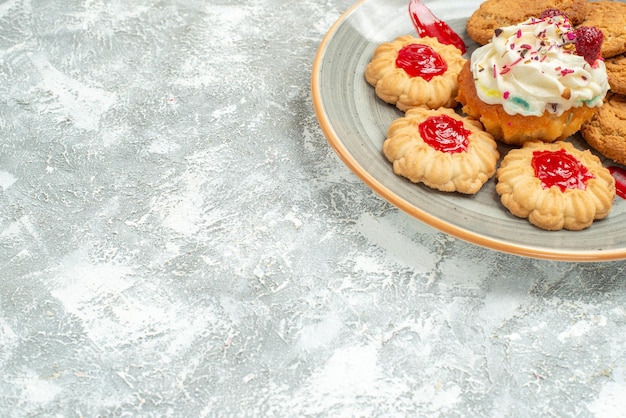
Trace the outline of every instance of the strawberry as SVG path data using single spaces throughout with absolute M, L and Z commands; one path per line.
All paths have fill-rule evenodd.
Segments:
M 599 58 L 601 57 L 601 48 L 603 40 L 603 33 L 598 29 L 594 27 L 582 26 L 576 29 L 576 37 L 574 42 L 576 49 L 576 54 L 582 56 L 591 66 Z

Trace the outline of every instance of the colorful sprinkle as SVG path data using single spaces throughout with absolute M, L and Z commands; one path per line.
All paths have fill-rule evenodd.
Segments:
M 510 100 L 512 100 L 512 102 L 522 107 L 527 110 L 530 109 L 530 104 L 526 101 L 523 99 L 519 97 L 514 97 Z

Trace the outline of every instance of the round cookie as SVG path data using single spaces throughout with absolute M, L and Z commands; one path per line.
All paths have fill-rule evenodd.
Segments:
M 486 0 L 480 6 L 467 20 L 466 27 L 469 37 L 481 45 L 484 45 L 490 41 L 493 35 L 495 29 L 516 24 L 526 20 L 532 17 L 539 17 L 544 10 L 549 9 L 557 9 L 563 11 L 574 25 L 579 24 L 584 20 L 587 14 L 587 0 L 529 0 L 525 1 L 513 0 Z
M 582 23 L 583 26 L 594 26 L 601 30 L 604 36 L 601 52 L 604 58 L 609 58 L 626 52 L 626 3 L 619 1 L 613 1 L 606 0 L 595 2 L 589 2 L 587 15 L 585 19 Z
M 609 85 L 612 92 L 620 94 L 626 94 L 626 54 L 621 54 L 604 60 L 607 72 Z
M 551 143 L 536 141 L 525 143 L 523 147 L 511 150 L 503 159 L 497 172 L 496 192 L 500 195 L 502 204 L 515 216 L 528 219 L 533 225 L 546 230 L 581 230 L 587 228 L 596 220 L 605 218 L 610 212 L 615 194 L 615 181 L 608 169 L 604 167 L 599 159 L 588 150 L 582 151 L 574 147 L 571 143 L 562 141 Z
M 626 165 L 626 96 L 610 93 L 606 98 L 604 103 L 593 117 L 588 122 L 584 123 L 581 129 L 581 134 L 588 144 L 602 154 L 620 164 Z
M 394 104 L 402 111 L 421 106 L 436 109 L 440 107 L 456 107 L 456 96 L 458 92 L 458 86 L 457 77 L 466 60 L 462 56 L 461 51 L 452 45 L 444 45 L 435 38 L 430 37 L 416 38 L 410 35 L 397 37 L 394 41 L 381 44 L 375 50 L 372 58 L 365 70 L 365 77 L 368 83 L 375 87 L 376 95 L 387 103 Z
M 460 116 L 453 109 L 445 108 L 434 110 L 423 108 L 415 108 L 406 112 L 405 116 L 396 120 L 390 125 L 383 147 L 383 153 L 393 165 L 394 173 L 404 177 L 415 183 L 422 183 L 429 187 L 446 192 L 458 192 L 466 194 L 475 194 L 494 175 L 499 154 L 495 140 L 482 127 L 476 120 Z

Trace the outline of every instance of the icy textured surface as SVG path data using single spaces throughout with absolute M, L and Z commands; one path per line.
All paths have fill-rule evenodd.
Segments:
M 497 253 L 448 237 L 403 214 L 377 197 L 342 164 L 321 134 L 310 101 L 310 67 L 322 36 L 352 1 L 214 0 L 0 0 L 0 406 L 0 416 L 336 416 L 605 416 L 626 410 L 626 281 L 623 262 L 580 264 L 533 260 Z

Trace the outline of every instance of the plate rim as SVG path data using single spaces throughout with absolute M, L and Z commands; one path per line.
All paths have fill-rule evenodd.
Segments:
M 319 45 L 312 65 L 311 84 L 311 90 L 313 106 L 320 128 L 328 143 L 341 160 L 354 174 L 377 194 L 385 200 L 412 217 L 440 231 L 470 243 L 489 249 L 510 254 L 538 259 L 544 259 L 556 261 L 583 262 L 615 261 L 626 258 L 626 247 L 622 249 L 582 251 L 560 251 L 554 248 L 548 249 L 513 243 L 475 233 L 456 225 L 447 222 L 412 204 L 396 194 L 371 175 L 352 155 L 335 132 L 333 125 L 323 105 L 323 99 L 321 91 L 321 70 L 328 47 L 340 27 L 345 23 L 349 16 L 365 3 L 373 0 L 359 0 L 343 12 L 327 31 Z

